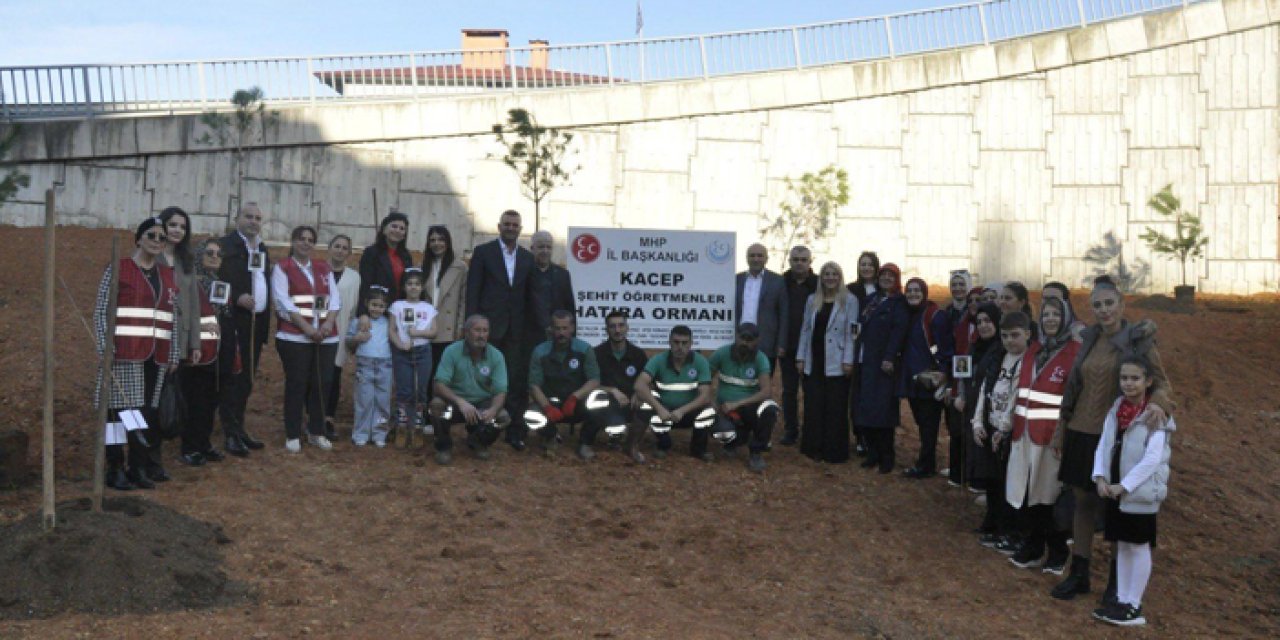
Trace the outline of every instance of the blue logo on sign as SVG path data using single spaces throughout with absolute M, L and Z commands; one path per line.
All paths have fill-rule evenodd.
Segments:
M 732 257 L 732 249 L 730 243 L 716 240 L 708 244 L 706 248 L 706 253 L 710 261 L 716 264 L 723 264 Z

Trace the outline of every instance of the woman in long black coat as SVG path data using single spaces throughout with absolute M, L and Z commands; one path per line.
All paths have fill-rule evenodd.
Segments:
M 861 329 L 858 346 L 861 356 L 859 388 L 854 425 L 861 430 L 868 444 L 869 454 L 862 465 L 865 469 L 878 465 L 880 474 L 893 471 L 895 462 L 894 443 L 895 431 L 900 421 L 896 374 L 900 365 L 908 326 L 909 316 L 901 288 L 900 268 L 889 262 L 879 269 L 879 290 L 871 296 L 861 313 Z

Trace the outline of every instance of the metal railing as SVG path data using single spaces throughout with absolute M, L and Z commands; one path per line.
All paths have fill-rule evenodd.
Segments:
M 0 120 L 93 116 L 113 113 L 186 112 L 225 107 L 234 90 L 258 85 L 272 104 L 362 100 L 415 100 L 433 96 L 490 91 L 519 91 L 671 81 L 810 67 L 894 57 L 985 44 L 1181 6 L 1209 0 L 982 0 L 913 12 L 790 27 L 687 36 L 558 46 L 480 50 L 138 63 L 0 67 Z

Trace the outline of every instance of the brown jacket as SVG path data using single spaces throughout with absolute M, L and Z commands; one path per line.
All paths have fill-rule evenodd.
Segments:
M 431 342 L 439 344 L 447 344 L 462 338 L 462 327 L 465 320 L 465 291 L 467 283 L 467 265 L 460 259 L 456 257 L 441 276 L 436 294 L 436 299 L 432 301 L 439 315 L 436 321 L 437 335 Z
M 1101 325 L 1092 325 L 1082 333 L 1082 346 L 1074 362 L 1065 387 L 1059 421 L 1053 437 L 1052 446 L 1061 448 L 1067 427 L 1077 412 L 1086 410 L 1082 403 L 1088 402 L 1088 412 L 1104 416 L 1119 395 L 1119 367 L 1122 360 L 1131 355 L 1143 356 L 1149 360 L 1153 367 L 1154 382 L 1150 402 L 1161 408 L 1169 415 L 1173 415 L 1176 406 L 1171 397 L 1172 390 L 1156 348 L 1156 324 L 1148 319 L 1136 323 L 1122 322 L 1122 327 L 1116 334 L 1106 339 L 1119 351 L 1114 369 L 1104 394 L 1086 394 L 1081 366 L 1103 335 Z M 1088 428 L 1087 433 L 1101 433 L 1103 424 L 1100 418 L 1095 429 Z M 1074 430 L 1087 431 L 1077 424 Z

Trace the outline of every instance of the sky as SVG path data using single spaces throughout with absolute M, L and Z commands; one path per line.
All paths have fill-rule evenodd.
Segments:
M 0 66 L 130 62 L 445 50 L 458 49 L 462 28 L 497 28 L 509 30 L 512 46 L 519 46 L 531 39 L 548 39 L 553 44 L 587 43 L 635 38 L 636 8 L 635 0 L 560 0 L 380 1 L 216 0 L 207 3 L 143 0 L 0 0 Z M 807 24 L 956 4 L 962 0 L 738 0 L 734 2 L 698 0 L 643 0 L 644 36 L 658 37 Z

